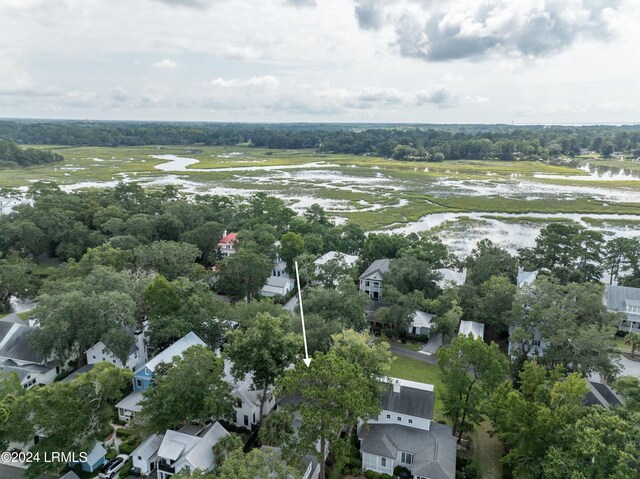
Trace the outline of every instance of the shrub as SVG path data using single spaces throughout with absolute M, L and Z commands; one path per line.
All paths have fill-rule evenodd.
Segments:
M 126 478 L 130 475 L 132 467 L 133 467 L 132 460 L 130 457 L 125 463 L 122 469 L 120 470 L 119 475 L 120 478 Z
M 128 442 L 123 442 L 119 447 L 120 453 L 130 455 L 135 449 L 135 445 L 131 444 Z
M 365 477 L 368 479 L 380 479 L 380 473 L 371 470 L 367 470 L 365 473 Z
M 393 476 L 389 474 L 385 473 L 381 473 L 383 474 L 380 474 L 379 479 L 393 479 Z
M 395 476 L 400 476 L 404 473 L 405 474 L 409 474 L 409 478 L 411 474 L 411 471 L 406 467 L 399 465 L 395 467 L 393 472 Z
M 106 460 L 108 460 L 112 459 L 116 457 L 118 453 L 117 452 L 114 448 L 109 448 L 106 455 Z
M 129 430 L 124 428 L 120 428 L 116 430 L 116 436 L 119 438 L 123 439 L 127 439 L 132 433 L 133 432 Z

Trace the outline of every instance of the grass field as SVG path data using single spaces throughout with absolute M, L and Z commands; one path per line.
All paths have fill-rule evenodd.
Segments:
M 474 457 L 478 463 L 480 475 L 481 479 L 500 479 L 503 477 L 502 472 L 502 466 L 500 460 L 504 453 L 504 447 L 498 438 L 489 436 L 488 432 L 491 428 L 490 422 L 486 421 L 477 426 L 473 432 L 474 452 Z
M 140 181 L 144 187 L 152 189 L 170 183 L 178 185 L 187 192 L 246 196 L 260 190 L 283 197 L 295 208 L 301 209 L 315 201 L 333 214 L 357 223 L 370 230 L 416 221 L 427 214 L 449 212 L 546 213 L 578 213 L 582 214 L 621 213 L 640 214 L 640 204 L 626 199 L 640 196 L 640 181 L 575 181 L 566 176 L 588 176 L 587 172 L 563 165 L 558 166 L 536 161 L 449 161 L 438 163 L 399 161 L 374 157 L 337 154 L 318 154 L 311 150 L 271 150 L 244 146 L 224 147 L 193 146 L 97 147 L 38 147 L 51 149 L 64 156 L 64 162 L 28 168 L 0 170 L 0 187 L 26 187 L 38 180 L 55 182 L 65 189 L 100 188 L 111 187 L 118 181 Z M 194 158 L 199 162 L 171 171 L 163 171 L 155 167 L 167 161 L 152 156 L 174 155 L 184 158 Z M 640 170 L 639 162 L 584 158 L 575 160 L 577 164 L 588 162 Z M 603 188 L 616 194 L 612 197 L 602 196 Z
M 391 369 L 390 376 L 408 380 L 426 383 L 433 384 L 436 397 L 434 409 L 434 419 L 440 422 L 446 422 L 442 410 L 442 403 L 438 396 L 444 387 L 439 376 L 439 370 L 437 366 L 402 356 L 394 356 L 394 360 Z

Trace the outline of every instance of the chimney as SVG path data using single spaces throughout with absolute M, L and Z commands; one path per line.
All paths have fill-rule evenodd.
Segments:
M 225 229 L 223 233 L 223 238 L 227 236 L 227 230 Z
M 400 393 L 401 387 L 400 381 L 397 379 L 396 378 L 393 382 L 393 392 L 396 393 Z

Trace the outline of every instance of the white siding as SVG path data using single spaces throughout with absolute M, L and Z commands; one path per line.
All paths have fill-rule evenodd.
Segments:
M 372 470 L 381 473 L 385 473 L 393 475 L 393 470 L 395 466 L 395 461 L 391 459 L 387 458 L 383 458 L 376 455 L 363 452 L 362 455 L 362 460 L 363 470 Z M 384 459 L 386 462 L 386 466 L 381 466 Z
M 430 428 L 431 420 L 428 419 L 411 416 L 390 411 L 382 411 L 377 419 L 368 421 L 371 424 L 392 424 L 405 426 L 428 431 Z

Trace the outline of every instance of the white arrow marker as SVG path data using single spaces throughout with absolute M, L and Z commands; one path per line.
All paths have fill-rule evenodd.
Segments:
M 298 293 L 302 325 L 303 341 L 304 339 L 305 359 L 302 359 L 308 368 L 312 360 L 313 359 L 309 358 L 308 351 L 306 333 L 304 318 L 304 314 L 303 309 L 301 292 L 300 281 L 297 260 L 295 264 Z

